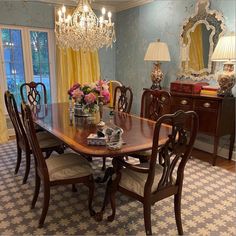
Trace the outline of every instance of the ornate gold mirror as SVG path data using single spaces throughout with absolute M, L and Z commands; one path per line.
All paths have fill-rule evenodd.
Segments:
M 211 61 L 211 56 L 216 45 L 220 37 L 224 34 L 226 27 L 225 27 L 223 15 L 219 11 L 209 9 L 210 4 L 209 0 L 198 0 L 196 6 L 196 13 L 186 20 L 183 25 L 180 37 L 180 46 L 181 76 L 195 80 L 209 79 L 213 78 L 214 68 L 215 67 L 214 62 Z

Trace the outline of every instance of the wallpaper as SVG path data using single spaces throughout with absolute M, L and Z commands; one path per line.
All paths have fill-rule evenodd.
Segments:
M 119 80 L 125 84 L 131 86 L 134 92 L 134 100 L 132 112 L 139 114 L 140 108 L 141 95 L 144 88 L 149 88 L 151 85 L 150 74 L 152 67 L 152 62 L 144 61 L 144 56 L 149 43 L 157 40 L 158 39 L 167 43 L 170 51 L 171 62 L 166 62 L 161 65 L 165 76 L 163 87 L 169 87 L 171 81 L 176 80 L 179 69 L 179 50 L 180 52 L 179 37 L 181 28 L 183 21 L 195 12 L 195 6 L 196 0 L 159 0 L 154 2 L 138 7 L 124 11 L 118 13 L 116 17 L 117 23 L 117 33 L 116 54 L 116 79 Z M 236 1 L 232 0 L 212 0 L 210 8 L 218 10 L 222 12 L 225 18 L 225 22 L 229 31 L 235 31 L 235 17 Z M 214 84 L 215 80 L 210 82 Z

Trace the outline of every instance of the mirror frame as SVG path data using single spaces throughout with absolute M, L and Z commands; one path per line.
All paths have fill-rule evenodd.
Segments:
M 195 13 L 185 20 L 181 28 L 180 39 L 180 64 L 181 78 L 189 78 L 192 80 L 199 80 L 208 79 L 206 80 L 214 79 L 215 62 L 211 62 L 211 57 L 214 49 L 217 43 L 219 38 L 225 34 L 226 30 L 226 26 L 224 22 L 224 18 L 222 13 L 216 10 L 210 10 L 210 0 L 197 0 L 195 9 Z M 209 40 L 210 45 L 208 59 L 208 68 L 205 68 L 199 71 L 195 71 L 191 68 L 185 71 L 183 67 L 182 54 L 182 48 L 186 47 L 188 53 L 191 42 L 190 32 L 191 34 L 199 24 L 205 24 L 207 30 L 212 30 Z M 185 36 L 187 39 L 187 45 L 184 44 L 184 40 Z

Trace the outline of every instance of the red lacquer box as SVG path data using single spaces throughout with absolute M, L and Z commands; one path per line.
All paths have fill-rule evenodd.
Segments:
M 171 82 L 170 87 L 170 91 L 173 92 L 177 92 L 191 94 L 197 94 L 201 92 L 202 86 L 210 85 L 208 83 L 204 82 L 197 82 L 185 80 L 186 81 L 176 80 L 178 81 Z

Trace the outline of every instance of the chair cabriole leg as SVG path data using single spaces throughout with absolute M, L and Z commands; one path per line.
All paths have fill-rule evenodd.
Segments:
M 41 215 L 39 222 L 39 228 L 43 227 L 43 225 L 45 220 L 49 205 L 50 197 L 50 188 L 49 184 L 44 184 L 44 194 L 43 207 Z
M 17 174 L 21 163 L 22 155 L 22 151 L 18 144 L 17 145 L 17 161 L 15 169 L 15 174 Z
M 182 221 L 181 218 L 181 192 L 177 193 L 174 197 L 174 202 L 175 218 L 178 231 L 179 236 L 180 235 L 183 235 Z
M 37 174 L 36 172 L 35 177 L 35 189 L 33 199 L 31 205 L 31 209 L 34 209 L 35 205 L 37 201 L 40 188 L 40 182 L 41 182 L 40 178 Z
M 152 235 L 151 222 L 151 204 L 149 203 L 144 203 L 143 207 L 144 215 L 144 220 L 146 235 Z
M 26 158 L 26 167 L 25 174 L 23 180 L 23 184 L 25 184 L 28 178 L 29 173 L 30 169 L 31 155 L 29 150 L 26 150 L 26 154 L 25 152 Z

